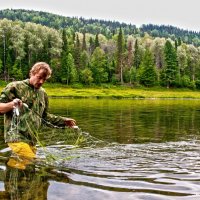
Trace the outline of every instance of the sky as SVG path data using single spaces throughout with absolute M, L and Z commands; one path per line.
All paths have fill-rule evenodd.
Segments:
M 0 10 L 5 9 L 22 9 L 40 11 L 44 11 L 69 17 L 82 17 L 86 19 L 99 19 L 115 21 L 123 22 L 135 25 L 139 27 L 143 24 L 166 25 L 171 25 L 182 29 L 200 32 L 200 0 L 97 0 L 31 0 L 0 0 Z

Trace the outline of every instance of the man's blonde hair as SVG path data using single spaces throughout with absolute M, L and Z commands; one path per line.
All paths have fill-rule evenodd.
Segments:
M 29 76 L 34 75 L 42 69 L 45 70 L 47 78 L 50 78 L 52 73 L 52 71 L 50 67 L 47 63 L 43 62 L 38 62 L 34 64 L 31 69 L 29 75 L 31 75 Z

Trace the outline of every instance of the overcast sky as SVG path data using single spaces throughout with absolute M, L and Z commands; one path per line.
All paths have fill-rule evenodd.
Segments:
M 170 25 L 174 26 L 188 30 L 200 31 L 200 0 L 0 0 L 0 9 L 19 9 L 23 9 L 52 12 L 51 13 L 72 17 L 73 16 L 87 18 L 100 19 L 130 23 L 139 26 L 143 24 L 150 24 L 148 23 L 159 25 Z

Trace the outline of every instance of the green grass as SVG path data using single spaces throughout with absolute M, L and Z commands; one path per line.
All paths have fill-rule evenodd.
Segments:
M 110 86 L 110 88 L 106 87 L 106 88 L 101 87 L 89 88 L 74 88 L 61 85 L 58 84 L 51 87 L 51 83 L 44 86 L 44 87 L 48 95 L 54 97 L 66 97 L 71 98 L 69 97 L 78 98 L 114 98 L 118 99 L 125 98 L 196 98 L 194 99 L 199 98 L 200 100 L 200 92 L 198 91 L 186 89 L 170 89 L 158 87 L 154 88 L 133 88 L 120 86 L 118 87 L 114 86 Z
M 96 86 L 92 88 L 88 87 L 88 88 L 71 87 L 61 84 L 57 84 L 45 83 L 44 87 L 49 97 L 55 97 L 76 98 L 114 98 L 118 99 L 125 98 L 189 98 L 200 99 L 200 91 L 187 89 L 170 89 L 158 87 L 150 88 L 133 88 L 122 86 L 110 86 L 98 87 Z M 0 90 L 2 90 L 5 85 L 0 85 Z

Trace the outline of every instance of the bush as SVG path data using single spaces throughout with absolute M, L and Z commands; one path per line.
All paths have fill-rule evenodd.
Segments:
M 73 88 L 78 89 L 82 89 L 83 88 L 83 84 L 81 83 L 75 83 L 70 86 Z
M 112 77 L 111 82 L 112 80 L 112 84 L 116 84 L 120 82 L 119 81 L 118 78 L 116 74 L 115 73 Z
M 200 80 L 196 80 L 195 83 L 197 89 L 200 89 Z
M 181 87 L 190 88 L 191 89 L 195 89 L 196 87 L 196 82 L 190 80 L 190 77 L 186 75 L 185 74 L 182 78 L 181 76 L 181 82 L 180 80 L 181 84 L 180 82 L 181 86 Z
M 181 78 L 181 86 L 184 87 L 189 87 L 190 85 L 190 81 L 191 83 L 189 76 L 185 75 L 182 77 Z

